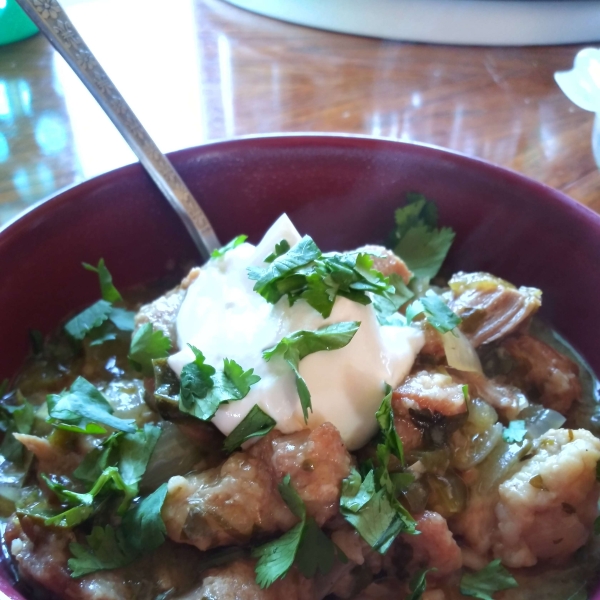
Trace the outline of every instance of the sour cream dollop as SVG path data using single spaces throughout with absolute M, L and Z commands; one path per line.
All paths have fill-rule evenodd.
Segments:
M 311 394 L 313 412 L 309 416 L 308 427 L 313 428 L 327 421 L 335 425 L 349 450 L 355 450 L 364 445 L 377 431 L 375 414 L 381 402 L 385 383 L 395 387 L 407 376 L 424 342 L 422 331 L 412 327 L 380 326 L 372 305 L 364 306 L 341 297 L 337 298 L 330 316 L 325 319 L 302 299 L 290 307 L 286 297 L 273 306 L 253 290 L 254 281 L 247 278 L 247 267 L 265 267 L 264 260 L 284 238 L 292 247 L 302 238 L 286 214 L 282 215 L 267 232 L 257 247 L 244 243 L 202 267 L 197 278 L 189 287 L 176 320 L 179 352 L 169 357 L 169 365 L 179 377 L 184 366 L 195 359 L 187 344 L 192 344 L 202 351 L 208 364 L 221 369 L 225 358 L 233 359 L 246 370 L 252 368 L 261 378 L 244 399 L 220 406 L 212 421 L 225 435 L 229 434 L 256 404 L 277 422 L 277 428 L 285 434 L 306 428 L 292 370 L 280 357 L 265 362 L 261 352 L 275 345 L 284 337 L 298 330 L 313 330 L 342 321 L 361 321 L 360 326 L 349 345 L 337 350 L 316 352 L 300 361 L 299 370 Z

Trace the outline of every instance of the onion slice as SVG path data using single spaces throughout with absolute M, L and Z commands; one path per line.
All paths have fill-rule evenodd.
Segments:
M 474 372 L 483 374 L 480 360 L 474 347 L 468 339 L 458 328 L 454 328 L 453 330 L 442 334 L 442 338 L 444 349 L 449 367 L 462 371 Z

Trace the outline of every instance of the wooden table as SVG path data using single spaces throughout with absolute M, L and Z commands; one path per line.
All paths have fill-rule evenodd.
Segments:
M 591 152 L 592 115 L 571 104 L 554 83 L 553 72 L 570 68 L 579 47 L 493 48 L 436 46 L 398 43 L 329 33 L 286 24 L 245 12 L 219 0 L 65 0 L 64 4 L 72 20 L 164 152 L 232 136 L 288 131 L 361 133 L 439 145 L 506 166 L 556 187 L 600 213 L 600 175 Z M 5 221 L 31 204 L 61 188 L 135 160 L 125 143 L 82 85 L 41 35 L 0 49 L 0 221 Z

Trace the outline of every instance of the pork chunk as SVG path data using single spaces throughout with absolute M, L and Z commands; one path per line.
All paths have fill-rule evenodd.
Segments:
M 284 579 L 277 581 L 265 589 L 261 589 L 255 580 L 255 561 L 247 559 L 236 561 L 224 566 L 207 571 L 202 584 L 200 588 L 180 597 L 181 600 L 315 600 L 312 582 L 301 576 L 296 569 L 291 569 Z
M 218 546 L 246 543 L 252 535 L 287 531 L 297 520 L 282 500 L 277 487 L 285 475 L 290 474 L 292 484 L 304 501 L 308 512 L 321 525 L 337 513 L 342 480 L 349 474 L 350 458 L 335 427 L 326 423 L 313 430 L 305 430 L 289 435 L 273 432 L 261 440 L 246 452 L 238 452 L 229 457 L 220 467 L 182 477 L 171 477 L 162 513 L 169 537 L 175 541 L 194 545 L 203 550 Z
M 600 485 L 596 480 L 596 465 L 600 457 L 600 441 L 586 430 L 557 429 L 549 431 L 539 439 L 536 453 L 516 474 L 500 485 L 499 492 L 500 499 L 495 510 L 498 523 L 493 550 L 495 556 L 509 567 L 524 567 L 534 565 L 539 561 L 547 560 L 558 563 L 567 558 L 587 541 L 591 533 L 591 529 L 598 512 L 597 504 L 600 491 Z
M 462 567 L 462 556 L 461 551 L 448 527 L 446 520 L 438 512 L 426 511 L 416 518 L 419 535 L 410 535 L 404 534 L 402 538 L 404 542 L 410 545 L 413 551 L 412 564 L 416 569 L 435 568 L 436 570 L 432 575 L 436 578 L 443 577 Z
M 459 272 L 450 279 L 449 307 L 464 320 L 460 327 L 475 347 L 504 337 L 518 330 L 537 311 L 541 304 L 541 291 L 535 288 L 521 287 L 517 289 L 512 284 L 486 273 L 469 273 Z
M 577 364 L 548 345 L 541 341 L 528 335 L 509 338 L 503 343 L 503 347 L 518 364 L 517 370 L 520 376 L 524 378 L 525 385 L 539 397 L 539 401 L 546 407 L 557 411 L 563 414 L 567 413 L 573 403 L 581 398 L 582 391 Z
M 449 375 L 441 373 L 422 370 L 407 377 L 405 381 L 393 392 L 392 403 L 395 427 L 407 452 L 421 446 L 423 439 L 422 431 L 415 423 L 409 411 L 422 411 L 427 410 L 434 414 L 437 413 L 449 417 L 455 416 L 466 412 L 466 404 L 461 385 L 456 383 Z

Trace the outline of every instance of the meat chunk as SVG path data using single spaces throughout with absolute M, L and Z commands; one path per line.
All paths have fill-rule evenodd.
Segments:
M 415 422 L 410 411 L 428 411 L 450 417 L 466 413 L 466 404 L 461 385 L 456 383 L 450 375 L 423 370 L 409 376 L 393 393 L 392 400 L 395 427 L 404 445 L 405 450 L 409 451 L 421 446 L 423 439 L 422 429 Z
M 136 329 L 146 323 L 151 323 L 155 329 L 159 330 L 170 339 L 173 348 L 177 348 L 176 318 L 185 297 L 187 288 L 197 277 L 199 273 L 199 268 L 193 268 L 180 285 L 152 302 L 141 307 L 135 317 L 135 327 Z
M 261 440 L 248 451 L 233 454 L 218 468 L 182 477 L 171 477 L 162 514 L 170 539 L 194 545 L 203 550 L 221 545 L 244 544 L 253 534 L 272 533 L 288 530 L 297 521 L 280 497 L 277 487 L 285 475 L 290 474 L 292 484 L 304 501 L 308 512 L 320 525 L 337 513 L 342 480 L 349 474 L 350 458 L 335 427 L 326 423 L 313 430 L 305 430 L 289 435 L 273 432 Z
M 541 341 L 528 335 L 523 335 L 510 338 L 503 343 L 503 347 L 518 364 L 517 369 L 520 378 L 524 378 L 524 384 L 539 400 L 545 407 L 555 410 L 563 414 L 567 413 L 574 401 L 578 401 L 581 397 L 582 391 L 577 364 L 548 345 Z
M 463 384 L 468 385 L 469 393 L 471 397 L 476 397 L 480 398 L 496 409 L 498 412 L 508 420 L 514 420 L 520 412 L 529 405 L 526 397 L 520 390 L 513 386 L 501 384 L 493 379 L 489 379 L 479 373 L 452 370 L 453 377 Z
M 312 582 L 301 576 L 296 569 L 292 569 L 284 579 L 276 581 L 268 589 L 261 589 L 255 580 L 254 561 L 248 559 L 235 561 L 225 566 L 212 569 L 206 572 L 202 585 L 199 589 L 180 597 L 180 600 L 281 600 L 315 600 Z
M 152 553 L 126 567 L 112 570 L 98 571 L 76 579 L 71 577 L 67 562 L 70 557 L 69 544 L 78 540 L 72 531 L 45 527 L 29 517 L 11 521 L 5 533 L 5 541 L 18 566 L 20 576 L 32 584 L 45 587 L 48 591 L 65 600 L 130 600 L 159 597 L 163 594 L 176 595 L 198 587 L 198 564 L 202 557 L 195 548 L 174 544 L 168 541 Z
M 549 431 L 539 439 L 535 455 L 521 467 L 517 473 L 500 485 L 499 492 L 500 499 L 495 510 L 498 523 L 493 548 L 494 555 L 509 567 L 522 567 L 534 565 L 540 560 L 559 562 L 567 558 L 588 540 L 592 525 L 598 513 L 597 503 L 600 492 L 600 485 L 596 480 L 596 466 L 600 456 L 600 441 L 586 430 L 559 429 Z
M 383 246 L 375 245 L 367 245 L 357 249 L 357 252 L 361 252 L 369 254 L 373 259 L 373 267 L 384 275 L 389 276 L 395 274 L 401 277 L 405 284 L 408 284 L 413 275 L 403 260 L 394 253 Z
M 541 291 L 535 288 L 521 287 L 517 289 L 512 284 L 486 273 L 469 273 L 459 272 L 453 276 L 449 282 L 450 290 L 448 306 L 463 319 L 460 327 L 475 347 L 501 338 L 518 330 L 537 311 L 541 304 Z
M 436 512 L 426 511 L 416 518 L 419 535 L 402 535 L 403 541 L 411 546 L 413 551 L 412 564 L 416 569 L 435 568 L 434 577 L 443 577 L 462 567 L 462 554 L 444 518 Z

